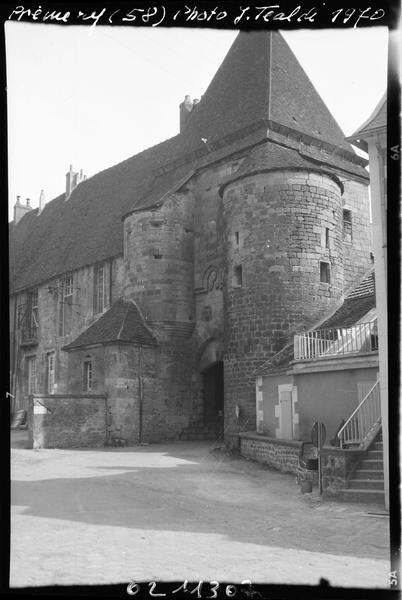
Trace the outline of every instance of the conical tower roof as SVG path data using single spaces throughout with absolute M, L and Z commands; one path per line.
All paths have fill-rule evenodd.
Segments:
M 268 119 L 292 129 L 343 148 L 353 152 L 351 146 L 345 141 L 343 133 L 293 53 L 279 32 L 260 31 L 256 32 L 240 32 L 202 98 L 192 111 L 186 127 L 185 136 L 191 135 L 199 139 L 206 138 L 211 142 L 262 119 Z

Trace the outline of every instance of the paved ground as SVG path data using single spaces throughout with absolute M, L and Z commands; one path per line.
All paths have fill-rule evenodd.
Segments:
M 141 581 L 240 581 L 248 578 L 254 583 L 298 583 L 317 584 L 320 577 L 325 577 L 333 585 L 349 587 L 386 587 L 389 568 L 388 518 L 368 514 L 381 511 L 379 507 L 320 502 L 317 494 L 301 495 L 293 476 L 272 471 L 256 463 L 228 456 L 212 442 L 188 442 L 134 447 L 126 449 L 76 450 L 27 450 L 22 432 L 14 432 L 12 456 L 12 508 L 11 583 L 12 587 L 59 584 L 102 584 Z

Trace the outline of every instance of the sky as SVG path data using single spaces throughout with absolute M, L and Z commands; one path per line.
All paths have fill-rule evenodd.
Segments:
M 19 194 L 23 203 L 29 197 L 32 208 L 38 206 L 40 191 L 44 189 L 47 202 L 65 191 L 65 176 L 70 164 L 88 177 L 178 133 L 179 129 L 179 105 L 187 93 L 193 98 L 201 98 L 239 31 L 232 30 L 160 28 L 65 26 L 5 22 L 6 44 L 9 174 L 9 221 L 13 218 L 12 209 Z M 383 26 L 358 29 L 298 30 L 281 32 L 345 134 L 350 135 L 367 119 L 386 90 L 388 31 Z

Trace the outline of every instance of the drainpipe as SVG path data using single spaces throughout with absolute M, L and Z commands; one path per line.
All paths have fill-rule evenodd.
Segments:
M 142 348 L 140 345 L 138 348 L 138 379 L 139 401 L 139 443 L 142 444 L 142 430 L 143 408 L 143 392 L 142 369 Z
M 388 386 L 388 326 L 387 303 L 387 249 L 386 226 L 386 193 L 384 177 L 384 168 L 380 140 L 369 139 L 370 181 L 372 205 L 374 262 L 375 270 L 375 286 L 377 313 L 379 369 L 380 375 L 380 394 L 383 442 L 384 484 L 385 508 L 389 511 L 389 455 L 388 414 L 389 391 Z
M 16 397 L 17 379 L 17 370 L 19 347 L 18 341 L 17 318 L 17 295 L 15 295 L 14 304 L 13 327 L 13 345 L 12 368 L 12 381 L 10 382 L 12 387 L 12 394 L 13 396 L 11 406 L 11 415 L 15 412 Z
M 112 305 L 112 269 L 113 261 L 111 260 L 109 264 L 109 307 L 113 306 Z
M 104 446 L 108 446 L 110 443 L 110 427 L 109 416 L 108 395 L 106 391 L 105 396 L 105 437 Z

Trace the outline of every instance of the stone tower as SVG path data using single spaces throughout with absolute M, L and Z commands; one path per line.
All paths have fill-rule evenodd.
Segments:
M 289 341 L 294 333 L 313 324 L 318 317 L 335 308 L 341 300 L 344 288 L 344 278 L 342 232 L 342 184 L 336 176 L 322 169 L 315 170 L 294 151 L 274 144 L 265 143 L 253 150 L 241 167 L 221 189 L 224 204 L 226 273 L 225 289 L 225 390 L 228 416 L 235 416 L 229 407 L 234 401 L 242 408 L 242 426 L 253 428 L 255 400 L 253 386 L 253 373 L 260 362 L 277 352 Z

